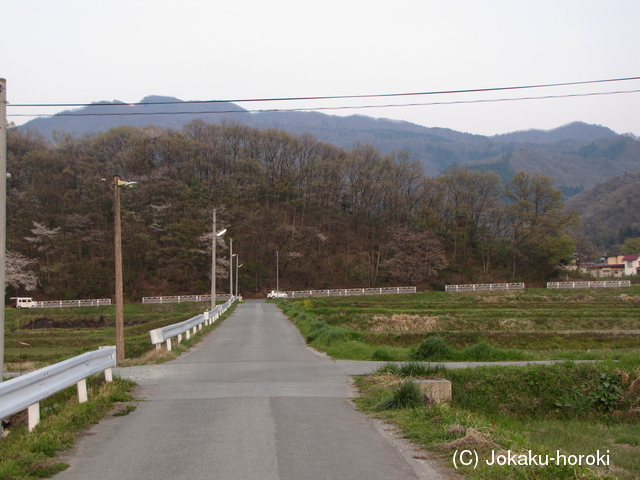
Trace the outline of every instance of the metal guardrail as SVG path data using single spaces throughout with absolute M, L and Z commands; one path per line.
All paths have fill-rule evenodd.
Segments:
M 194 302 L 199 302 L 210 301 L 212 295 L 208 294 L 209 295 L 194 295 L 172 296 L 148 297 L 143 297 L 142 302 L 144 304 L 149 303 L 171 303 Z M 216 299 L 224 300 L 228 300 L 230 298 L 230 294 L 216 294 Z
M 156 346 L 156 349 L 160 349 L 162 344 L 166 342 L 167 350 L 171 351 L 171 339 L 177 336 L 179 344 L 182 340 L 182 334 L 186 334 L 186 338 L 189 339 L 192 331 L 195 333 L 197 329 L 202 329 L 202 325 L 209 325 L 215 322 L 236 300 L 240 300 L 242 297 L 232 297 L 223 304 L 217 306 L 213 309 L 191 318 L 185 321 L 156 329 L 150 331 L 151 343 Z
M 50 301 L 36 301 L 36 308 L 66 307 L 92 306 L 96 306 L 111 305 L 111 299 L 90 299 L 86 300 L 72 300 Z
M 568 288 L 600 288 L 623 287 L 630 287 L 632 283 L 628 280 L 621 281 L 597 281 L 575 282 L 547 282 L 547 288 L 553 289 Z
M 416 287 L 387 287 L 383 288 L 371 288 L 349 289 L 317 290 L 291 291 L 283 292 L 286 293 L 288 298 L 310 297 L 333 296 L 371 295 L 388 294 L 416 293 Z
M 94 374 L 104 371 L 107 382 L 112 380 L 111 368 L 116 366 L 116 346 L 111 346 L 92 351 L 18 377 L 0 383 L 0 419 L 28 408 L 28 423 L 30 432 L 40 420 L 39 402 L 60 391 L 77 383 L 79 403 L 84 403 L 87 399 L 86 378 Z
M 502 283 L 500 284 L 478 284 L 456 285 L 445 285 L 445 291 L 452 292 L 488 291 L 511 290 L 524 289 L 526 284 L 522 283 Z

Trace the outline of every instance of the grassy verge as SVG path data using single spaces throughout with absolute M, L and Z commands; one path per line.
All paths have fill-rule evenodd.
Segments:
M 605 478 L 626 480 L 640 477 L 640 431 L 636 428 L 640 415 L 640 378 L 638 369 L 622 369 L 612 364 L 579 365 L 567 363 L 551 366 L 507 367 L 490 367 L 458 370 L 426 369 L 422 366 L 388 366 L 370 376 L 357 378 L 356 382 L 363 395 L 355 400 L 361 409 L 397 423 L 409 438 L 444 456 L 453 468 L 455 458 L 459 473 L 470 479 L 516 479 Z M 585 455 L 582 466 L 556 464 L 552 460 L 547 466 L 525 465 L 488 465 L 494 455 L 528 455 L 529 451 L 536 455 L 556 457 L 558 450 L 563 455 Z M 453 399 L 449 404 L 431 403 L 425 404 L 424 397 L 408 377 L 412 378 L 445 377 L 453 383 Z M 466 467 L 460 462 L 465 451 L 478 453 L 478 468 Z M 598 451 L 610 465 L 590 466 L 586 465 Z
M 66 389 L 41 403 L 41 421 L 30 434 L 27 429 L 25 414 L 11 417 L 10 434 L 0 442 L 0 477 L 4 480 L 24 480 L 49 477 L 67 468 L 67 465 L 57 461 L 56 457 L 59 452 L 70 448 L 79 434 L 113 410 L 116 404 L 133 400 L 130 393 L 134 385 L 133 382 L 116 379 L 109 384 L 97 378 L 92 378 L 87 382 L 88 402 L 78 404 L 75 388 Z

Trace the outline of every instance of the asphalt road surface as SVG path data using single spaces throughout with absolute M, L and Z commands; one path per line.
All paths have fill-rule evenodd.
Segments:
M 117 373 L 141 384 L 141 399 L 135 411 L 125 417 L 108 417 L 92 428 L 63 459 L 71 467 L 53 478 L 60 480 L 220 479 L 225 480 L 349 480 L 445 479 L 450 475 L 433 460 L 416 460 L 417 453 L 379 422 L 357 411 L 349 399 L 354 396 L 347 362 L 336 362 L 307 348 L 300 334 L 275 305 L 261 301 L 247 301 L 201 342 L 177 360 L 166 364 L 118 369 Z

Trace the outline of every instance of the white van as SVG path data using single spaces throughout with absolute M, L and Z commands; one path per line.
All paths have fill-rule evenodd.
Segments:
M 267 298 L 271 299 L 274 298 L 286 298 L 288 297 L 286 292 L 276 291 L 271 291 L 267 294 Z
M 36 303 L 33 298 L 29 297 L 12 297 L 11 299 L 16 301 L 15 306 L 15 308 L 34 308 L 37 306 Z

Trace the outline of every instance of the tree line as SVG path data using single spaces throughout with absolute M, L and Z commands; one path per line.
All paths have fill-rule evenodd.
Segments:
M 444 283 L 484 282 L 512 279 L 544 279 L 554 274 L 557 265 L 570 260 L 578 239 L 578 217 L 564 212 L 561 195 L 549 177 L 518 172 L 505 184 L 496 173 L 453 167 L 437 178 L 426 176 L 419 162 L 410 160 L 404 152 L 385 156 L 367 143 L 347 150 L 319 141 L 307 134 L 294 135 L 275 129 L 258 130 L 235 123 L 211 124 L 196 120 L 179 130 L 121 127 L 80 138 L 58 132 L 50 143 L 36 132 L 8 129 L 8 173 L 7 210 L 8 294 L 13 295 L 34 292 L 36 296 L 58 299 L 108 297 L 113 290 L 113 175 L 139 183 L 139 188 L 121 193 L 125 296 L 131 300 L 150 295 L 209 292 L 213 209 L 217 209 L 218 225 L 229 230 L 218 242 L 220 286 L 223 292 L 229 263 L 227 245 L 231 237 L 238 256 L 240 290 L 246 295 L 259 294 L 276 287 L 276 267 L 281 289 L 312 289 L 410 284 L 423 288 Z

